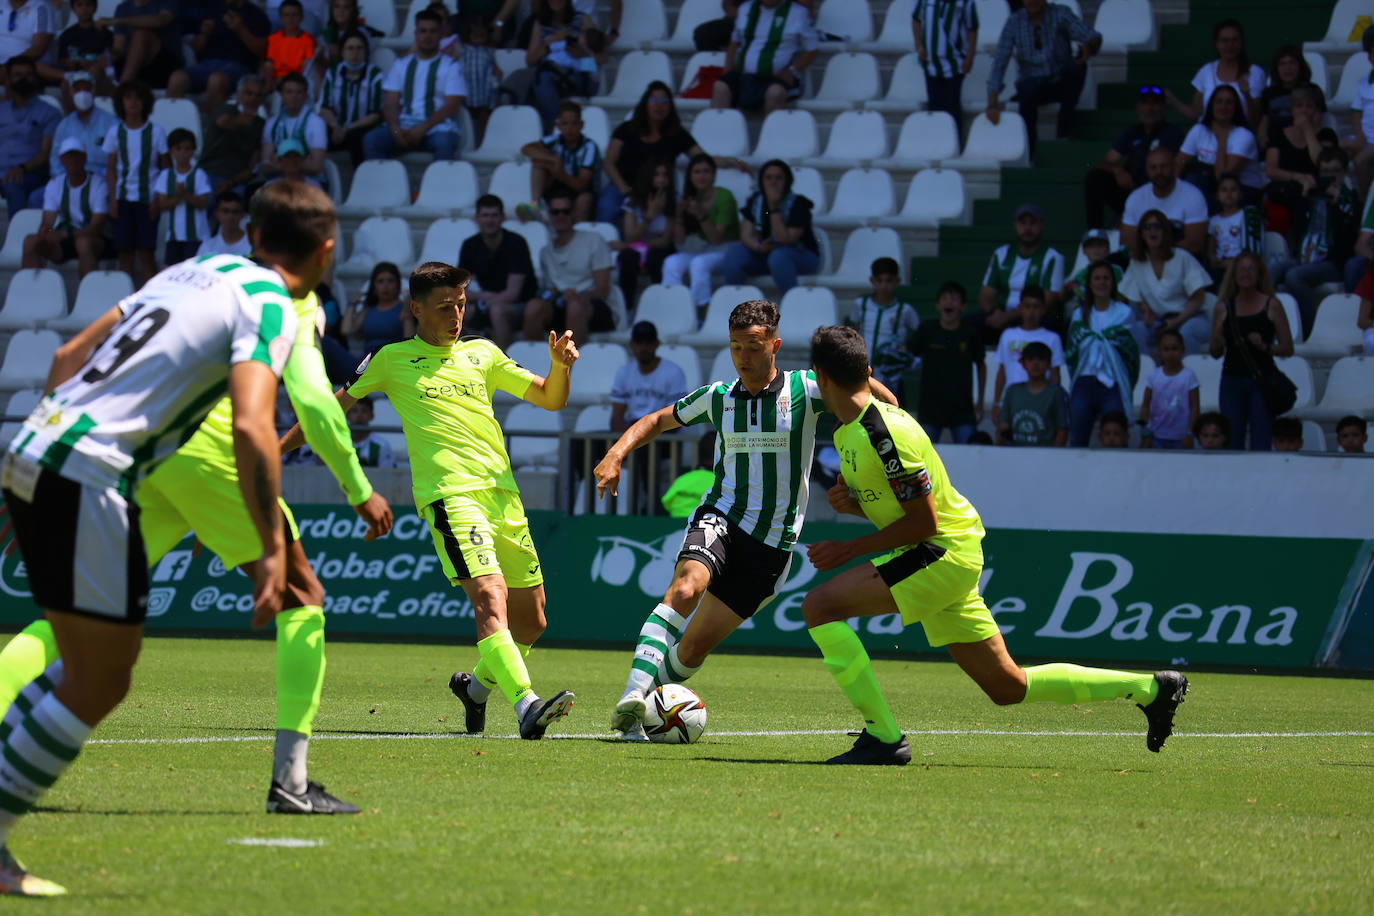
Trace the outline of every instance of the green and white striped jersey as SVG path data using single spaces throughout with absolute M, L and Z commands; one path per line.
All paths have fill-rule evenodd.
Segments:
M 946 78 L 959 77 L 962 73 L 962 62 L 968 53 L 968 33 L 979 30 L 979 21 L 975 0 L 916 0 L 913 10 L 913 19 L 922 22 L 922 40 L 926 54 L 925 72 L 932 76 Z
M 236 255 L 213 255 L 167 267 L 136 293 L 118 303 L 124 316 L 75 375 L 43 399 L 26 421 L 8 449 L 80 484 L 131 494 L 138 481 L 191 437 L 214 404 L 227 392 L 230 366 L 247 360 L 262 362 L 280 376 L 292 349 L 298 322 L 280 275 Z
M 739 382 L 712 382 L 676 402 L 673 415 L 684 427 L 709 422 L 717 431 L 717 458 L 714 469 L 715 479 L 702 504 L 712 506 L 747 533 L 768 546 L 790 550 L 801 532 L 808 495 L 808 476 L 813 457 L 817 416 L 825 410 L 813 372 L 780 369 L 770 384 L 755 397 Z

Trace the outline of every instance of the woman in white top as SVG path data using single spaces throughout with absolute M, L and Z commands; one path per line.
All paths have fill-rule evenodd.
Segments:
M 1191 102 L 1186 104 L 1166 89 L 1167 100 L 1181 114 L 1190 120 L 1201 120 L 1205 107 L 1213 92 L 1219 85 L 1229 85 L 1238 92 L 1245 103 L 1245 115 L 1248 123 L 1258 123 L 1260 98 L 1266 86 L 1266 78 L 1262 68 L 1250 62 L 1245 45 L 1244 29 L 1235 18 L 1219 21 L 1213 28 L 1213 39 L 1218 59 L 1201 66 L 1190 83 L 1196 91 Z
M 1186 353 L 1202 353 L 1210 338 L 1210 322 L 1203 312 L 1206 290 L 1212 281 L 1204 267 L 1186 250 L 1174 247 L 1172 229 L 1167 216 L 1158 210 L 1149 210 L 1141 217 L 1140 230 L 1132 250 L 1132 259 L 1120 286 L 1121 294 L 1133 304 L 1146 325 L 1155 333 L 1168 328 L 1177 329 L 1184 337 Z
M 1244 192 L 1244 200 L 1247 205 L 1259 205 L 1266 179 L 1255 136 L 1245 125 L 1239 94 L 1229 84 L 1217 87 L 1208 100 L 1203 120 L 1189 130 L 1175 158 L 1175 172 L 1177 176 L 1197 186 L 1212 203 L 1217 183 L 1221 176 L 1230 173 L 1238 176 Z

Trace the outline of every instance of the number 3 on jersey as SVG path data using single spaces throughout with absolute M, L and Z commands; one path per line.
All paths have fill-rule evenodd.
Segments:
M 137 352 L 168 322 L 169 314 L 165 308 L 155 308 L 142 312 L 143 304 L 136 302 L 116 327 L 116 331 L 123 329 L 123 333 L 116 339 L 113 335 L 92 356 L 93 365 L 82 377 L 83 381 L 89 384 L 98 382 L 108 377 Z

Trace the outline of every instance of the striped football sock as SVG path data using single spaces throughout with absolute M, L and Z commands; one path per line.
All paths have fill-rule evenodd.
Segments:
M 10 829 L 49 789 L 75 759 L 93 730 L 62 704 L 55 694 L 49 693 L 35 705 L 0 745 L 0 846 L 6 842 Z
M 625 690 L 625 694 L 636 693 L 643 694 L 652 690 L 656 684 L 660 669 L 664 665 L 670 650 L 680 638 L 687 622 L 685 618 L 668 605 L 660 603 L 652 611 L 641 628 Z

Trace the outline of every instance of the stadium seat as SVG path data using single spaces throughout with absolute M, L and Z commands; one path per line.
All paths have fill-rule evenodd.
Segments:
M 555 436 L 520 436 L 519 432 L 561 433 L 561 419 L 558 413 L 545 410 L 532 404 L 522 402 L 515 405 L 506 416 L 502 424 L 504 431 L 510 436 L 508 450 L 512 465 L 518 467 L 543 466 L 557 466 L 560 462 L 560 440 Z
M 404 16 L 398 24 L 398 32 L 393 36 L 380 39 L 379 43 L 401 54 L 408 53 L 414 42 L 415 15 L 420 11 L 426 8 L 432 0 L 411 0 L 406 9 Z M 393 19 L 395 14 L 393 10 Z
M 1266 260 L 1273 259 L 1287 258 L 1289 254 L 1288 244 L 1284 236 L 1277 232 L 1265 231 L 1263 237 L 1262 251 Z
M 526 58 L 526 48 L 498 48 L 494 50 L 496 66 L 500 69 L 504 77 L 508 77 L 519 70 L 528 69 Z
M 839 36 L 842 40 L 853 43 L 865 43 L 873 38 L 873 27 L 872 15 L 868 0 L 823 0 L 815 16 L 815 27 L 818 32 Z
M 961 107 L 964 112 L 983 112 L 987 105 L 987 87 L 993 64 L 993 54 L 981 53 L 975 56 L 971 71 L 965 77 L 961 92 Z M 1005 107 L 1014 94 L 1016 81 L 1018 77 L 1017 64 L 1014 57 L 1009 60 L 1004 77 L 1004 87 L 999 97 Z M 1006 7 L 1002 0 L 994 0 L 1000 4 Z M 980 27 L 980 41 L 983 33 Z
M 703 98 L 682 98 L 681 94 L 691 84 L 702 67 L 724 67 L 725 55 L 723 51 L 704 51 L 692 54 L 683 69 L 681 82 L 678 87 L 678 96 L 675 100 L 675 105 L 680 112 L 706 109 L 709 105 L 711 100 Z
M 1326 433 L 1318 422 L 1310 420 L 1302 420 L 1302 448 L 1306 451 L 1327 451 Z
M 917 54 L 912 53 L 901 56 L 893 68 L 887 94 L 882 98 L 871 97 L 864 102 L 864 108 L 891 113 L 902 113 L 924 108 L 928 100 L 924 69 L 921 65 Z M 907 41 L 910 42 L 910 31 L 908 27 Z
M 1321 41 L 1304 43 L 1306 49 L 1318 52 L 1336 52 L 1350 50 L 1353 43 L 1349 37 L 1354 29 L 1358 16 L 1374 16 L 1374 10 L 1367 0 L 1337 0 L 1330 16 L 1324 37 Z
M 397 58 L 396 50 L 377 44 L 372 49 L 369 60 L 372 64 L 376 66 L 385 74 L 389 71 Z
M 1199 381 L 1200 411 L 1214 411 L 1219 409 L 1219 392 L 1222 361 L 1205 354 L 1192 354 L 1184 357 L 1183 364 L 1194 371 Z
M 541 124 L 538 112 L 532 107 L 520 105 L 503 105 L 493 109 L 480 147 L 464 156 L 467 161 L 478 163 L 506 163 L 516 157 L 524 144 L 541 139 Z M 529 196 L 527 183 L 522 195 Z
M 597 432 L 609 430 L 612 408 L 605 404 L 593 404 L 582 408 L 578 413 L 573 425 L 573 432 Z
M 998 125 L 993 125 L 984 114 L 979 114 L 973 121 L 962 155 L 944 164 L 959 167 L 995 167 L 1001 165 L 1024 164 L 1028 162 L 1027 153 L 1028 144 L 1025 124 L 1019 113 L 1003 110 Z
M 21 426 L 23 419 L 31 413 L 43 396 L 43 390 L 35 388 L 16 391 L 9 397 L 4 410 L 6 416 L 15 417 L 19 419 L 5 421 L 0 428 L 0 440 L 7 444 L 11 442 Z
M 708 21 L 721 18 L 721 6 L 718 0 L 684 0 L 679 7 L 671 37 L 654 42 L 653 46 L 661 50 L 680 52 L 692 51 L 695 46 L 693 33 L 697 27 Z
M 654 284 L 649 286 L 641 293 L 635 315 L 635 321 L 650 321 L 655 325 L 660 341 L 676 341 L 679 337 L 696 331 L 696 309 L 687 286 Z M 617 338 L 629 339 L 629 328 L 623 328 Z
M 719 345 L 724 343 L 728 336 L 728 319 L 731 312 L 740 303 L 751 300 L 764 298 L 763 291 L 756 286 L 747 284 L 735 286 L 725 284 L 715 289 L 708 305 L 707 313 L 699 330 L 680 335 L 678 343 L 702 345 Z
M 817 242 L 818 256 L 818 268 L 816 274 L 808 276 L 804 282 L 815 283 L 814 276 L 829 273 L 831 265 L 835 263 L 834 255 L 829 235 L 825 229 L 820 227 L 815 227 L 814 232 Z
M 400 161 L 392 159 L 366 160 L 355 171 L 346 200 L 337 209 L 339 216 L 360 216 L 385 215 L 395 209 L 408 206 L 411 202 L 410 188 L 405 166 Z
M 818 327 L 837 324 L 838 310 L 835 294 L 829 289 L 821 286 L 797 286 L 787 292 L 779 305 L 780 319 L 778 335 L 782 340 L 784 347 L 795 350 L 809 350 L 812 335 Z
M 877 160 L 873 164 L 878 167 L 919 169 L 938 164 L 943 161 L 955 159 L 959 154 L 959 139 L 957 126 L 952 116 L 945 112 L 914 112 L 906 117 L 901 127 L 892 157 Z
M 398 207 L 397 214 L 412 218 L 427 218 L 472 213 L 478 193 L 478 181 L 476 169 L 471 163 L 464 161 L 434 161 L 425 168 L 415 201 Z M 513 208 L 514 201 L 508 207 Z
M 811 278 L 809 282 L 834 288 L 867 288 L 872 261 L 879 257 L 891 257 L 900 264 L 904 262 L 899 235 L 892 229 L 884 227 L 872 228 L 865 227 L 853 230 L 847 238 L 839 264 L 834 273 L 824 274 Z M 826 259 L 822 257 L 822 271 Z
M 811 200 L 813 204 L 813 216 L 818 216 L 827 210 L 827 197 L 823 177 L 818 170 L 809 166 L 794 168 L 793 191 Z
M 820 87 L 814 98 L 797 100 L 797 107 L 812 111 L 841 111 L 862 105 L 866 101 L 877 97 L 881 91 L 877 60 L 872 54 L 857 52 L 842 52 L 831 56 L 826 64 Z
M 713 359 L 707 383 L 718 381 L 731 383 L 738 379 L 738 372 L 734 365 L 729 348 L 727 347 L 719 351 Z
M 133 286 L 129 275 L 119 271 L 108 271 L 96 270 L 81 279 L 72 312 L 48 323 L 48 327 L 63 333 L 74 333 L 83 329 L 102 315 L 121 300 L 133 293 Z
M 387 261 L 396 264 L 404 276 L 413 263 L 414 255 L 408 224 L 404 219 L 393 217 L 374 217 L 366 218 L 354 233 L 349 246 L 349 259 L 336 267 L 336 272 L 348 276 L 368 276 L 378 262 Z
M 698 112 L 691 126 L 691 134 L 704 151 L 714 156 L 743 157 L 749 154 L 749 143 L 747 125 L 743 113 L 737 109 L 708 109 Z
M 872 50 L 889 53 L 910 51 L 913 37 L 911 24 L 915 0 L 892 0 L 887 9 L 878 37 L 866 47 Z
M 610 136 L 609 120 L 606 110 L 598 106 L 588 105 L 583 107 L 582 118 L 584 123 L 583 134 L 594 141 L 604 156 Z
M 22 264 L 23 244 L 26 237 L 37 232 L 42 222 L 42 210 L 35 208 L 19 210 L 9 220 L 3 246 L 0 250 L 0 268 L 17 268 Z
M 531 164 L 527 160 L 509 161 L 502 162 L 492 171 L 486 192 L 501 198 L 507 217 L 513 217 L 516 205 L 529 199 L 531 187 Z
M 374 412 L 372 427 L 394 427 L 397 431 L 377 431 L 377 435 L 385 440 L 391 445 L 395 458 L 399 464 L 409 464 L 409 459 L 401 418 L 387 397 L 379 393 L 372 396 Z
M 1280 371 L 1292 381 L 1297 389 L 1295 402 L 1291 410 L 1301 410 L 1312 405 L 1315 400 L 1315 381 L 1312 369 L 1307 360 L 1300 356 L 1282 358 L 1276 358 L 1275 362 Z
M 608 400 L 616 371 L 630 359 L 625 347 L 617 343 L 587 343 L 580 348 L 581 355 L 577 367 L 578 384 L 571 387 L 570 400 L 575 403 L 599 403 Z
M 1299 308 L 1293 296 L 1288 293 L 1281 292 L 1274 294 L 1283 307 L 1293 340 L 1295 344 L 1302 342 L 1302 325 Z
M 662 0 L 634 0 L 623 6 L 622 18 L 619 26 L 620 36 L 615 43 L 623 48 L 639 47 L 665 38 L 668 33 L 667 19 Z
M 149 120 L 163 128 L 169 136 L 173 130 L 181 128 L 190 130 L 196 139 L 196 150 L 203 151 L 200 113 L 195 103 L 188 99 L 167 98 L 163 97 L 155 100 Z
M 831 126 L 825 152 L 814 164 L 832 167 L 851 167 L 883 158 L 889 153 L 884 115 L 876 111 L 857 110 L 841 112 Z
M 1133 406 L 1138 409 L 1142 404 L 1147 381 L 1150 375 L 1156 367 L 1155 361 L 1147 354 L 1141 354 L 1136 385 L 1133 390 Z M 1068 370 L 1066 365 L 1061 371 L 1061 384 L 1067 390 L 1071 387 L 1069 383 Z
M 1356 323 L 1359 306 L 1359 298 L 1352 294 L 1335 294 L 1325 297 L 1319 304 L 1311 332 L 1305 341 L 1295 346 L 1296 354 L 1309 357 L 1337 357 L 1349 355 L 1362 345 L 1362 334 Z
M 381 32 L 381 37 L 390 37 L 397 31 L 396 12 L 395 4 L 390 0 L 360 0 L 359 10 L 367 25 Z
M 996 48 L 1003 28 L 1010 15 L 1010 9 L 1005 0 L 975 0 L 979 24 L 978 37 L 979 48 L 989 50 Z
M 342 203 L 344 195 L 344 184 L 338 166 L 333 160 L 326 158 L 323 164 L 323 173 L 322 180 L 325 190 L 329 195 L 336 207 Z M 165 241 L 165 234 L 160 229 L 159 242 Z
M 1325 59 L 1321 54 L 1305 50 L 1303 55 L 1311 70 L 1311 83 L 1321 91 L 1324 97 L 1329 94 L 1329 80 L 1328 67 Z
M 525 240 L 529 249 L 532 262 L 538 271 L 540 260 L 540 254 L 545 246 L 549 243 L 550 235 L 548 228 L 544 223 L 531 221 L 522 223 L 514 220 L 508 220 L 503 227 L 522 236 Z
M 839 181 L 831 207 L 826 213 L 815 220 L 820 225 L 851 225 L 888 216 L 894 211 L 895 199 L 892 180 L 889 172 L 883 169 L 854 168 L 844 172 Z
M 1103 37 L 1103 50 L 1123 52 L 1131 48 L 1139 48 L 1150 44 L 1154 38 L 1154 24 L 1153 13 L 1148 0 L 1103 0 L 1098 9 L 1095 21 L 1095 28 Z
M 65 316 L 67 308 L 65 286 L 61 273 L 52 269 L 21 269 L 10 278 L 0 315 L 0 329 L 30 329 L 40 327 Z
M 763 122 L 758 141 L 750 161 L 757 165 L 774 158 L 794 162 L 816 156 L 819 151 L 818 133 L 814 116 L 808 111 L 781 109 L 770 113 Z
M 1323 396 L 1317 405 L 1294 411 L 1306 419 L 1335 421 L 1346 415 L 1354 415 L 1369 419 L 1374 418 L 1374 397 L 1370 397 L 1374 389 L 1374 357 L 1358 356 L 1346 356 L 1336 361 L 1331 367 Z
M 18 330 L 11 338 L 5 352 L 4 359 L 0 366 L 0 390 L 12 390 L 43 387 L 47 381 L 53 356 L 61 341 L 60 336 L 53 330 L 26 330 Z
M 1369 77 L 1371 65 L 1367 55 L 1362 51 L 1357 51 L 1348 58 L 1341 71 L 1341 76 L 1336 91 L 1329 100 L 1329 109 L 1343 111 L 1350 109 L 1358 85 Z
M 729 190 L 735 198 L 737 204 L 742 208 L 748 198 L 755 190 L 753 173 L 740 171 L 732 168 L 726 168 L 717 170 L 716 185 Z
M 677 365 L 683 370 L 686 389 L 689 393 L 702 386 L 700 360 L 695 349 L 689 346 L 681 345 L 666 345 L 660 347 L 657 352 L 659 357 L 672 362 Z
M 575 224 L 574 229 L 596 232 L 609 244 L 620 242 L 619 230 L 612 223 L 598 222 L 580 222 Z
M 655 50 L 645 51 L 631 51 L 620 55 L 613 87 L 609 94 L 593 97 L 591 101 L 594 105 L 622 107 L 635 104 L 640 98 L 649 83 L 658 80 L 669 86 L 674 84 L 671 64 L 666 53 Z
M 426 229 L 420 254 L 417 263 L 436 261 L 452 264 L 458 263 L 459 252 L 464 241 L 478 232 L 478 227 L 473 220 L 466 218 L 441 218 L 430 221 Z
M 963 173 L 950 169 L 927 168 L 917 172 L 911 180 L 902 210 L 895 216 L 883 219 L 881 224 L 895 227 L 932 226 L 942 221 L 957 220 L 964 215 L 966 207 L 966 194 Z
M 540 371 L 547 366 L 549 359 L 547 344 L 543 341 L 522 341 L 514 341 L 506 350 L 507 356 L 522 366 L 533 371 Z

